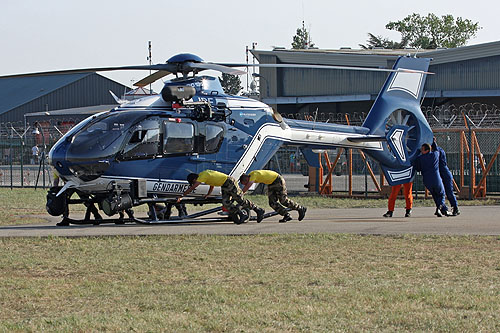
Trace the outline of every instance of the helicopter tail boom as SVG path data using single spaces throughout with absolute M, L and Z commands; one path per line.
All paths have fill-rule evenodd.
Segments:
M 259 167 L 259 152 L 267 140 L 277 142 L 277 145 L 286 144 L 298 145 L 306 148 L 327 149 L 338 147 L 362 149 L 373 158 L 378 161 L 390 185 L 402 184 L 411 181 L 414 175 L 412 164 L 418 154 L 420 146 L 426 142 L 432 142 L 432 132 L 420 108 L 420 102 L 426 77 L 430 59 L 424 59 L 401 57 L 396 61 L 393 72 L 389 75 L 385 83 L 362 126 L 353 126 L 286 119 L 286 127 L 281 126 L 277 123 L 266 123 L 258 129 L 244 154 L 233 169 L 231 175 L 236 176 Z M 405 71 L 397 71 L 398 68 L 409 69 Z

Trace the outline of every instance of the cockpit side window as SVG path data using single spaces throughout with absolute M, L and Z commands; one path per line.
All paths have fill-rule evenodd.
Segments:
M 207 124 L 205 128 L 205 134 L 204 153 L 214 153 L 218 151 L 223 140 L 224 136 L 224 129 L 220 126 L 211 124 Z
M 123 151 L 122 156 L 123 159 L 138 159 L 156 156 L 159 152 L 160 138 L 160 131 L 158 119 L 146 119 L 135 126 L 133 133 Z
M 194 142 L 194 128 L 193 124 L 185 122 L 180 122 L 164 121 L 164 130 L 165 128 L 163 147 L 163 154 L 170 154 L 189 153 L 193 152 Z

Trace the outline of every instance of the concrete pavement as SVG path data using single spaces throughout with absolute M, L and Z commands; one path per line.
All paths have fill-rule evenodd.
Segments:
M 418 207 L 413 210 L 412 218 L 404 218 L 404 209 L 396 209 L 394 218 L 386 218 L 382 217 L 386 210 L 381 208 L 329 209 L 309 209 L 305 219 L 299 223 L 296 219 L 297 215 L 296 211 L 291 213 L 294 220 L 286 223 L 278 223 L 279 217 L 272 217 L 259 224 L 251 222 L 239 226 L 229 222 L 156 225 L 144 225 L 128 224 L 124 225 L 104 224 L 96 226 L 90 225 L 73 225 L 66 227 L 56 227 L 55 225 L 60 219 L 46 215 L 47 223 L 32 225 L 0 226 L 0 237 L 35 237 L 58 236 L 78 237 L 85 236 L 138 235 L 200 234 L 235 235 L 265 234 L 276 233 L 349 233 L 360 234 L 422 234 L 445 235 L 500 235 L 500 206 L 471 206 L 461 208 L 462 214 L 455 217 L 443 217 L 439 218 L 434 216 L 434 208 L 428 207 Z

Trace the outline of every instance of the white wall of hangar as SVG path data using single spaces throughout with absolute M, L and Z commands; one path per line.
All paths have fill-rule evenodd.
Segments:
M 425 98 L 441 98 L 460 97 L 496 97 L 500 96 L 500 90 L 455 90 L 451 91 L 426 91 Z
M 267 104 L 272 104 L 276 105 L 283 104 L 303 104 L 324 103 L 341 102 L 364 101 L 374 100 L 376 96 L 373 96 L 369 94 L 361 94 L 359 95 L 353 95 L 331 96 L 316 96 L 294 97 L 286 97 L 268 98 L 264 98 L 262 101 Z

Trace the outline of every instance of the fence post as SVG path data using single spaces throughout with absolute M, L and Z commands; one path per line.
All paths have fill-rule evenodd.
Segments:
M 473 142 L 472 131 L 469 123 L 469 138 L 470 142 L 469 157 L 469 164 L 470 162 L 469 169 L 470 176 L 469 183 L 469 200 L 472 200 L 473 189 L 474 185 L 474 172 L 475 174 L 474 165 L 474 146 Z
M 24 174 L 23 163 L 24 147 L 25 149 L 24 144 L 25 144 L 23 139 L 21 139 L 21 152 L 20 161 L 21 183 L 21 187 L 24 188 Z
M 13 134 L 11 129 L 10 142 L 9 152 L 10 170 L 10 183 L 11 191 L 13 188 L 13 162 L 12 157 L 13 153 L 13 149 L 12 145 L 14 144 L 12 142 L 13 138 Z
M 464 182 L 464 165 L 465 167 L 464 158 L 464 147 L 465 149 L 464 140 L 465 135 L 464 131 L 461 131 L 460 134 L 460 190 L 462 191 L 463 188 L 465 183 Z
M 476 197 L 478 194 L 481 186 L 485 186 L 486 188 L 486 178 L 493 165 L 494 162 L 500 152 L 500 144 L 497 149 L 490 162 L 489 162 L 483 175 L 474 194 Z
M 365 185 L 365 198 L 366 200 L 368 196 L 367 179 L 367 171 L 369 164 L 368 160 L 364 161 L 366 162 L 364 168 Z
M 352 148 L 349 148 L 348 151 L 348 159 L 349 177 L 349 190 L 348 188 L 349 197 L 352 197 L 353 193 L 353 184 L 352 165 L 353 161 L 352 156 Z

